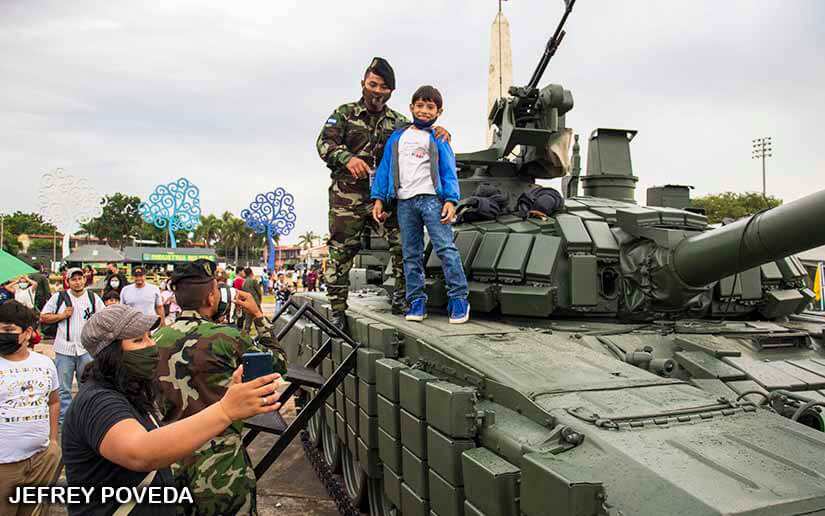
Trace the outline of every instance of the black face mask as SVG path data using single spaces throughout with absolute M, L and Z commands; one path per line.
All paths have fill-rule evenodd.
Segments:
M 364 87 L 362 90 L 362 95 L 368 111 L 375 113 L 382 111 L 390 97 L 391 93 L 382 94 L 373 92 Z
M 21 334 L 15 333 L 0 333 L 0 355 L 4 356 L 9 355 L 17 351 L 21 346 L 19 339 Z

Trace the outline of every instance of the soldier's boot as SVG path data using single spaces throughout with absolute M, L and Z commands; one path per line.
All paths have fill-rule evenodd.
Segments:
M 398 315 L 405 314 L 409 307 L 404 294 L 395 290 L 390 297 L 391 305 L 391 310 L 392 314 Z
M 331 324 L 346 334 L 349 335 L 347 319 L 346 312 L 342 310 L 333 310 L 330 319 Z

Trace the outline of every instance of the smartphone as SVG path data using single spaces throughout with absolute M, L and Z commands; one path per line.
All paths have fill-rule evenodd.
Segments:
M 268 375 L 274 373 L 273 362 L 273 356 L 271 352 L 253 352 L 251 353 L 244 353 L 242 356 L 243 374 L 242 381 L 247 382 L 255 379 L 259 377 Z

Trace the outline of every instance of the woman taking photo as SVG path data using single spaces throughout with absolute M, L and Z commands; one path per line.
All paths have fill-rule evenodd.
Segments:
M 212 438 L 222 433 L 232 422 L 279 409 L 276 392 L 278 374 L 269 375 L 241 384 L 241 368 L 235 372 L 232 383 L 221 400 L 196 414 L 158 429 L 155 419 L 155 375 L 159 354 L 149 333 L 158 323 L 157 317 L 144 314 L 121 304 L 114 304 L 95 314 L 86 322 L 81 337 L 83 345 L 95 360 L 85 368 L 81 389 L 67 412 L 63 427 L 62 444 L 67 483 L 71 486 L 90 486 L 96 488 L 89 504 L 68 506 L 69 515 L 174 515 L 177 509 L 172 505 L 122 505 L 113 499 L 101 500 L 101 487 L 168 487 L 175 486 L 169 465 L 186 457 Z

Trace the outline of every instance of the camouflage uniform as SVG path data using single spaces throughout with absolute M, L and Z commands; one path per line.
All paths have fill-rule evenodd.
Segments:
M 242 336 L 237 328 L 208 321 L 195 311 L 185 310 L 174 324 L 159 329 L 154 335 L 160 357 L 157 375 L 162 393 L 161 410 L 164 416 L 163 423 L 168 424 L 196 413 L 221 399 L 244 353 L 264 351 L 246 336 Z M 206 443 L 191 456 L 172 467 L 178 487 L 190 487 L 195 507 L 180 507 L 178 513 L 211 515 L 242 514 L 256 514 L 256 479 L 251 462 L 242 443 L 243 422 L 235 422 L 220 435 Z M 256 321 L 259 335 L 271 333 L 271 325 L 264 317 Z M 284 359 L 276 352 L 274 365 L 277 372 L 285 372 Z
M 379 227 L 371 217 L 370 183 L 368 178 L 355 179 L 345 167 L 350 158 L 354 156 L 364 160 L 374 171 L 381 160 L 385 143 L 393 130 L 408 123 L 405 116 L 387 107 L 382 112 L 375 114 L 369 113 L 362 99 L 357 102 L 341 105 L 328 118 L 317 141 L 318 152 L 331 171 L 332 182 L 329 191 L 329 246 L 330 260 L 325 273 L 328 296 L 333 310 L 346 311 L 349 285 L 349 272 L 352 266 L 352 260 L 361 248 L 361 236 L 367 224 L 379 234 Z M 400 237 L 396 215 L 393 211 L 383 225 L 389 243 L 397 291 L 404 292 L 405 288 Z

